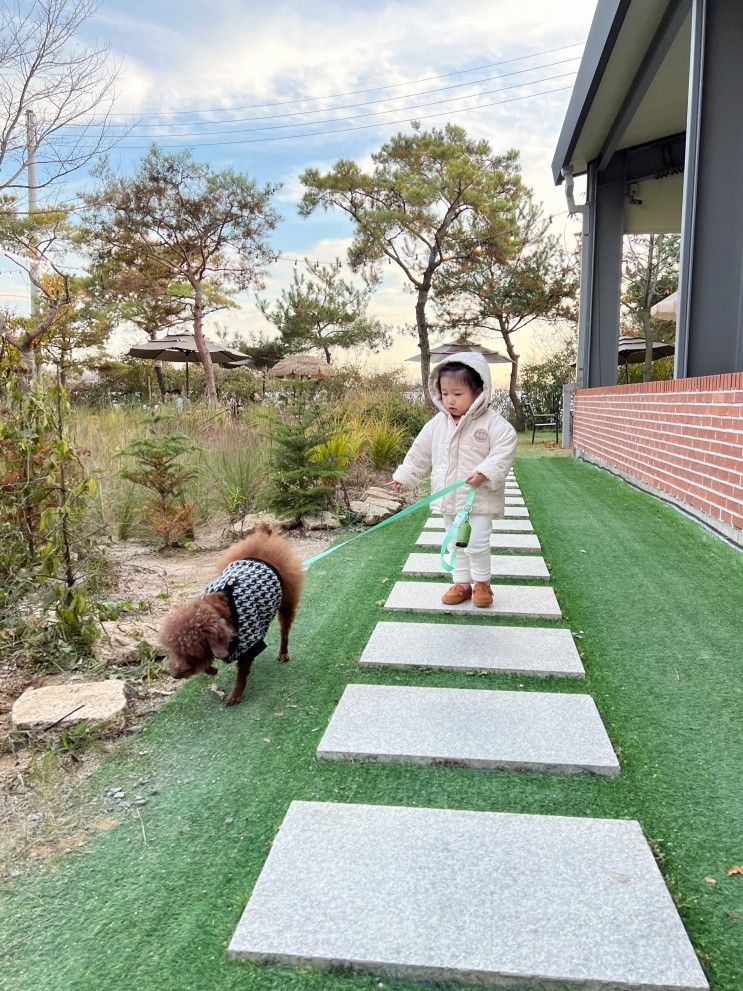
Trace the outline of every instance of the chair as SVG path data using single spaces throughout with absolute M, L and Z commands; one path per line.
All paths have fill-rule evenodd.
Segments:
M 559 408 L 551 412 L 537 412 L 531 402 L 527 401 L 523 401 L 523 406 L 527 416 L 532 424 L 532 436 L 531 443 L 534 444 L 537 430 L 551 430 L 553 427 L 555 431 L 555 440 L 559 445 L 559 435 L 560 413 Z

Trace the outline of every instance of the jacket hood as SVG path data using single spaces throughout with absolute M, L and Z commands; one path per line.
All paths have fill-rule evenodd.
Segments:
M 459 362 L 469 366 L 479 374 L 483 382 L 483 390 L 476 398 L 466 416 L 476 416 L 489 406 L 492 394 L 492 387 L 489 366 L 485 358 L 480 352 L 472 351 L 462 351 L 447 356 L 433 367 L 430 373 L 428 387 L 432 400 L 439 410 L 446 412 L 442 399 L 438 381 L 439 373 L 442 366 L 450 362 Z

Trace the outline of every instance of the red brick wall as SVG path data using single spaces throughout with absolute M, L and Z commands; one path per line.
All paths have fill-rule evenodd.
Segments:
M 722 375 L 580 390 L 576 391 L 573 427 L 573 442 L 577 453 L 588 460 L 603 464 L 645 487 L 667 496 L 738 542 L 743 543 L 743 372 Z

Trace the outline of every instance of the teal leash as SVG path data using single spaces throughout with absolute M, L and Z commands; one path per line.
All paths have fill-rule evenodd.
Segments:
M 326 557 L 334 553 L 356 540 L 366 536 L 414 512 L 466 484 L 464 480 L 453 483 L 439 490 L 407 507 L 377 524 L 357 534 L 345 541 L 303 561 L 304 568 L 306 569 Z M 474 488 L 468 499 L 470 508 L 474 497 Z
M 443 569 L 450 574 L 454 572 L 456 565 L 457 548 L 458 544 L 457 539 L 458 532 L 462 525 L 469 522 L 469 517 L 476 494 L 476 488 L 471 487 L 464 506 L 456 515 L 451 526 L 446 533 L 440 551 L 440 562 Z

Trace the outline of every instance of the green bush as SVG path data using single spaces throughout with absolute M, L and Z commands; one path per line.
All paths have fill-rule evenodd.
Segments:
M 240 435 L 229 446 L 223 445 L 204 460 L 205 466 L 212 480 L 219 508 L 228 515 L 231 523 L 250 513 L 259 510 L 265 504 L 267 483 L 266 478 L 267 459 L 265 450 L 257 443 L 244 443 Z
M 367 428 L 367 452 L 372 466 L 377 470 L 384 470 L 396 466 L 403 449 L 406 437 L 403 428 L 392 424 L 385 420 L 371 421 Z
M 272 447 L 270 453 L 271 476 L 268 503 L 271 508 L 297 519 L 306 514 L 314 514 L 326 508 L 334 498 L 336 481 L 342 477 L 344 470 L 338 463 L 335 453 L 327 447 L 334 433 L 326 425 L 324 411 L 300 393 L 290 401 L 282 415 L 273 417 L 271 423 Z
M 40 383 L 33 383 L 28 395 L 15 394 L 0 417 L 0 572 L 7 578 L 0 585 L 0 644 L 22 645 L 26 653 L 35 656 L 43 655 L 54 664 L 54 657 L 87 653 L 100 632 L 93 597 L 100 567 L 91 521 L 91 503 L 97 488 L 96 480 L 86 469 L 77 450 L 71 444 L 68 431 L 69 409 L 65 389 L 58 385 L 48 390 Z
M 409 443 L 416 437 L 431 415 L 423 402 L 410 401 L 401 396 L 391 395 L 378 404 L 373 411 L 380 419 L 394 426 L 402 429 L 405 441 Z

